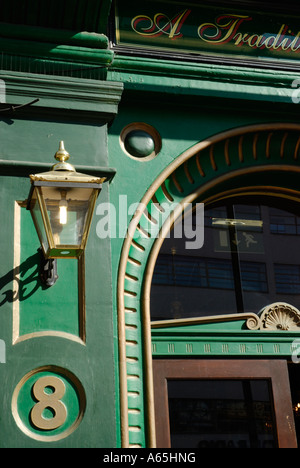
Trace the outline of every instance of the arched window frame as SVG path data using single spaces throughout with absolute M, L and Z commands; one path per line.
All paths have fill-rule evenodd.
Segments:
M 300 124 L 278 123 L 243 127 L 219 134 L 197 144 L 178 157 L 154 182 L 143 198 L 129 226 L 120 261 L 118 284 L 118 319 L 122 447 L 155 447 L 155 432 L 150 311 L 150 287 L 155 263 L 163 241 L 177 217 L 182 213 L 185 204 L 200 201 L 204 203 L 212 203 L 226 198 L 249 195 L 271 195 L 300 201 L 299 181 L 300 165 Z M 246 317 L 252 329 L 259 328 L 253 313 L 253 317 Z M 246 353 L 246 348 L 242 347 L 241 352 Z

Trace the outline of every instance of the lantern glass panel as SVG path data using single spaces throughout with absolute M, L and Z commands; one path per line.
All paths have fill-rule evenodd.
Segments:
M 85 239 L 88 218 L 89 208 L 92 201 L 93 189 L 87 188 L 80 188 L 42 187 L 42 192 L 52 232 L 54 244 L 56 248 L 62 248 L 67 247 L 80 248 Z

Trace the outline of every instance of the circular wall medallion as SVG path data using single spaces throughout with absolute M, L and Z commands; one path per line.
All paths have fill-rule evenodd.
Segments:
M 132 158 L 145 161 L 155 158 L 160 151 L 162 146 L 161 138 L 159 134 L 156 129 L 149 125 L 145 123 L 132 123 L 125 127 L 121 133 L 120 139 L 120 143 L 123 150 L 126 154 Z
M 76 376 L 64 369 L 54 366 L 45 366 L 32 371 L 25 375 L 21 380 L 15 389 L 12 400 L 12 412 L 16 423 L 21 430 L 28 436 L 36 440 L 44 442 L 52 442 L 60 440 L 67 437 L 77 429 L 83 417 L 86 405 L 86 401 L 84 389 Z

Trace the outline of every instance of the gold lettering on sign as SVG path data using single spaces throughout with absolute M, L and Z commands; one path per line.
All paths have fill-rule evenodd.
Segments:
M 272 32 L 274 27 L 270 21 L 271 32 L 258 33 L 253 26 L 254 18 L 248 15 L 223 13 L 218 16 L 213 22 L 206 22 L 198 25 L 189 25 L 184 31 L 184 26 L 188 17 L 192 13 L 192 9 L 184 9 L 172 17 L 162 13 L 156 13 L 150 16 L 144 15 L 137 15 L 131 21 L 131 28 L 137 34 L 146 38 L 156 38 L 163 36 L 173 41 L 181 38 L 186 39 L 185 35 L 188 35 L 187 39 L 191 40 L 194 48 L 196 45 L 196 40 L 201 40 L 208 44 L 217 46 L 225 44 L 229 44 L 234 47 L 239 47 L 246 46 L 255 49 L 270 51 L 293 52 L 298 52 L 300 49 L 300 30 L 296 33 L 291 30 L 288 24 L 280 24 L 276 27 L 276 31 Z M 245 28 L 247 24 L 252 24 L 252 32 L 245 32 Z
M 156 37 L 163 35 L 167 35 L 171 39 L 176 39 L 183 36 L 180 32 L 184 22 L 191 12 L 192 11 L 187 9 L 172 17 L 174 18 L 170 18 L 166 15 L 162 13 L 158 13 L 154 15 L 153 20 L 151 17 L 143 15 L 136 16 L 131 23 L 132 29 L 138 34 L 147 37 L 149 36 Z
M 198 30 L 198 34 L 201 39 L 206 42 L 210 43 L 219 44 L 223 44 L 227 43 L 232 40 L 237 31 L 241 24 L 245 21 L 251 20 L 252 18 L 248 16 L 238 15 L 222 15 L 217 18 L 215 23 L 205 23 L 199 26 Z
M 265 34 L 243 33 L 238 30 L 245 21 L 253 21 L 253 18 L 249 16 L 237 15 L 221 15 L 216 19 L 215 23 L 204 23 L 199 26 L 198 31 L 198 35 L 200 39 L 210 44 L 214 44 L 218 45 L 233 42 L 235 46 L 241 46 L 246 45 L 253 49 L 265 49 L 277 51 L 278 50 L 296 52 L 300 49 L 300 30 L 296 35 L 290 30 L 288 25 L 282 24 L 277 34 L 263 33 Z

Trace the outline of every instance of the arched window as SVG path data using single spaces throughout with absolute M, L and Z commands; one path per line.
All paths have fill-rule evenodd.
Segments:
M 275 302 L 287 302 L 300 309 L 300 258 L 299 247 L 300 225 L 300 207 L 298 203 L 281 198 L 252 196 L 228 199 L 205 207 L 204 215 L 204 245 L 199 249 L 191 249 L 189 240 L 185 233 L 196 232 L 196 225 L 203 222 L 195 206 L 193 213 L 181 219 L 182 226 L 178 229 L 175 224 L 169 236 L 165 239 L 156 262 L 151 289 L 151 321 L 191 318 L 248 312 L 259 313 L 264 307 Z M 183 233 L 180 238 L 178 232 Z
M 204 357 L 263 357 L 267 356 L 286 357 L 298 351 L 293 342 L 300 330 L 299 291 L 300 262 L 298 258 L 299 189 L 300 125 L 285 123 L 273 123 L 238 128 L 210 137 L 185 151 L 158 175 L 145 194 L 128 228 L 128 233 L 123 246 L 118 275 L 118 322 L 120 377 L 120 400 L 122 424 L 122 447 L 144 446 L 146 432 L 148 447 L 156 447 L 152 361 L 152 355 L 159 362 L 170 355 L 176 367 L 175 357 L 199 358 Z M 189 251 L 183 238 L 176 238 L 172 246 L 172 223 L 180 218 L 184 204 L 205 203 L 204 247 Z M 276 313 L 278 301 L 283 301 L 283 318 L 289 317 L 289 326 L 279 320 L 274 324 L 267 324 L 267 318 Z M 189 219 L 186 214 L 182 220 L 191 227 L 197 220 L 196 212 Z M 207 335 L 217 332 L 219 339 L 208 344 Z M 185 333 L 191 324 L 195 327 L 187 338 Z M 279 344 L 277 334 L 279 330 L 284 339 Z M 275 307 L 267 307 L 260 316 L 260 310 L 271 304 Z M 147 405 L 142 398 L 142 394 L 147 396 Z M 297 377 L 294 388 L 299 388 Z M 184 323 L 185 318 L 193 320 Z M 288 330 L 296 333 L 282 333 Z

